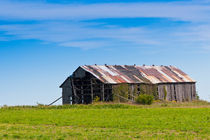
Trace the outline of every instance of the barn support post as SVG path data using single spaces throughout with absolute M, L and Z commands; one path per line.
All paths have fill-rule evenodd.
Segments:
M 92 79 L 90 80 L 91 84 L 91 102 L 92 104 L 94 99 L 93 92 L 93 83 Z
M 196 86 L 194 82 L 192 85 L 192 100 L 196 100 Z
M 101 86 L 102 92 L 102 101 L 104 101 L 104 84 L 102 82 L 102 88 Z
M 72 89 L 73 94 L 71 95 L 74 95 L 74 100 L 73 99 L 74 104 L 76 99 L 75 98 L 76 98 L 75 93 L 75 89 L 73 81 L 73 78 L 70 78 Z
M 172 91 L 173 89 L 173 100 L 176 101 L 177 101 L 177 97 L 176 88 L 176 84 L 173 84 Z
M 105 94 L 106 94 L 105 98 L 106 96 L 105 101 L 112 101 L 112 96 L 113 98 L 112 91 L 112 85 L 107 85 Z
M 134 85 L 132 83 L 131 88 L 131 92 L 132 98 L 131 98 L 133 102 L 134 100 Z
M 73 90 L 74 100 L 73 102 L 76 103 L 78 103 L 78 98 L 75 87 L 74 83 L 73 78 L 71 78 L 71 82 Z
M 62 98 L 62 96 L 60 97 L 48 105 L 48 106 L 52 105 L 56 102 Z
M 128 99 L 131 99 L 130 87 L 129 85 L 127 89 Z
M 84 95 L 83 86 L 81 86 L 81 90 L 82 100 L 82 104 L 84 104 Z

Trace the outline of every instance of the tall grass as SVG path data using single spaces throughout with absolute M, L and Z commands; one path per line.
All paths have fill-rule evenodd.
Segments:
M 150 106 L 121 104 L 98 104 L 94 105 L 52 106 L 31 106 L 3 107 L 0 111 L 0 139 L 127 139 L 200 139 L 210 139 L 210 108 L 204 103 L 196 102 L 197 107 L 201 104 L 200 108 L 183 107 L 185 108 L 161 107 L 161 103 L 156 103 Z M 170 103 L 177 106 L 179 103 Z M 184 107 L 185 105 L 190 103 L 183 103 Z M 205 108 L 201 107 L 205 104 Z
M 151 105 L 145 105 L 122 103 L 103 102 L 99 102 L 92 104 L 85 105 L 81 104 L 71 105 L 54 105 L 50 106 L 46 105 L 28 106 L 4 106 L 0 108 L 1 109 L 39 109 L 128 109 L 145 108 L 151 108 L 168 107 L 190 107 L 194 108 L 199 107 L 210 107 L 210 102 L 199 100 L 194 101 L 190 102 L 181 102 L 161 101 L 157 100 Z

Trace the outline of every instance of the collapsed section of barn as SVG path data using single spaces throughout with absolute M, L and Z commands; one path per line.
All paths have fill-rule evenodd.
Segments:
M 160 100 L 177 101 L 181 102 L 184 101 L 190 101 L 194 100 L 196 96 L 196 92 L 195 81 L 191 79 L 188 75 L 179 69 L 173 66 L 148 66 L 126 65 L 86 65 L 84 66 L 80 66 L 75 70 L 71 76 L 66 79 L 60 87 L 62 88 L 62 94 L 63 104 L 87 104 L 91 103 L 96 99 L 103 101 L 116 101 L 125 102 L 129 101 L 134 102 L 136 97 L 140 94 L 148 94 L 153 95 L 156 100 Z

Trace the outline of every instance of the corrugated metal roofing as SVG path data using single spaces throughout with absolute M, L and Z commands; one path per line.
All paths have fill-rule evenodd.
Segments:
M 191 82 L 195 82 L 194 80 L 189 77 L 189 76 L 179 69 L 173 66 L 146 66 L 126 65 L 87 65 L 83 66 L 80 66 L 81 68 L 95 76 L 97 78 L 104 83 L 109 83 L 113 84 L 122 83 L 151 83 L 155 84 L 160 83 L 164 83 Z

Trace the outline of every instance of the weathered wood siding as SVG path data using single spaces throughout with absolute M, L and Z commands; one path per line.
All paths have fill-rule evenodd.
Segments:
M 196 84 L 192 84 L 191 86 L 192 90 L 191 96 L 192 94 L 192 99 L 195 100 L 196 98 Z
M 195 83 L 175 83 L 153 84 L 143 84 L 145 83 L 137 84 L 126 84 L 125 83 L 123 87 L 120 87 L 124 84 L 114 84 L 116 85 L 106 83 L 106 84 L 102 82 L 95 77 L 90 73 L 79 67 L 73 74 L 73 75 L 65 80 L 61 87 L 62 89 L 63 104 L 87 104 L 92 103 L 95 98 L 99 97 L 101 101 L 114 101 L 114 89 L 118 89 L 119 91 L 117 92 L 118 96 L 122 96 L 128 99 L 124 101 L 135 101 L 135 98 L 140 94 L 148 94 L 153 95 L 156 99 L 172 101 L 176 101 L 180 102 L 185 101 L 190 101 L 195 100 L 196 96 L 196 90 Z M 124 94 L 125 92 L 120 90 L 124 90 L 126 91 L 126 95 Z
M 83 70 L 83 69 L 79 67 L 73 74 L 73 77 L 76 78 L 81 78 L 85 77 L 87 72 Z
M 62 103 L 65 104 L 70 104 L 71 102 L 72 96 L 72 92 L 71 81 L 69 77 L 62 86 Z
M 166 95 L 166 100 L 171 101 L 175 100 L 176 101 L 182 102 L 183 101 L 191 101 L 195 99 L 196 92 L 195 87 L 195 83 L 178 83 L 172 84 L 168 83 L 170 84 L 160 84 L 158 85 L 158 89 L 159 99 L 164 100 L 165 96 L 165 90 L 167 94 Z

